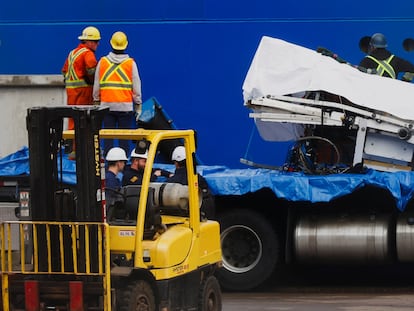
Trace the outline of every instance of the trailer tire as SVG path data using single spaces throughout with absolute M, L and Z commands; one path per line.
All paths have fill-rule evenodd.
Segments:
M 198 311 L 222 311 L 222 300 L 220 286 L 215 276 L 208 276 L 202 284 L 200 291 L 199 302 L 199 306 Z
M 120 296 L 117 300 L 118 304 L 118 311 L 130 311 L 141 310 L 156 311 L 156 306 L 155 297 L 153 289 L 147 281 L 143 280 L 136 280 L 138 281 L 133 281 L 123 289 L 120 289 Z
M 218 215 L 218 219 L 221 229 L 221 237 L 223 268 L 219 269 L 216 273 L 218 279 L 223 289 L 235 291 L 244 291 L 253 289 L 258 287 L 268 280 L 276 268 L 280 257 L 278 235 L 265 217 L 258 213 L 247 209 L 232 209 Z

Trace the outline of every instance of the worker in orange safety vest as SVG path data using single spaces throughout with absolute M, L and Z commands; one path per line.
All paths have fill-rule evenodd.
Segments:
M 112 49 L 110 53 L 99 60 L 96 70 L 95 80 L 93 88 L 93 98 L 95 102 L 109 107 L 110 111 L 104 116 L 103 123 L 103 128 L 113 128 L 128 129 L 134 127 L 134 115 L 137 122 L 142 110 L 141 81 L 135 60 L 128 55 L 125 51 L 128 45 L 127 35 L 119 30 L 113 34 L 110 41 Z M 120 140 L 118 145 L 122 148 L 129 154 L 130 148 L 130 142 L 126 140 Z M 113 147 L 113 140 L 104 140 L 104 154 L 106 155 L 109 149 Z
M 82 33 L 78 38 L 81 42 L 76 48 L 71 51 L 66 59 L 62 69 L 62 74 L 64 75 L 67 98 L 67 105 L 93 105 L 93 98 L 92 96 L 94 77 L 97 64 L 95 53 L 101 38 L 99 30 L 93 26 L 89 26 L 84 29 Z M 74 127 L 73 119 L 70 119 L 68 125 L 68 129 L 73 129 Z

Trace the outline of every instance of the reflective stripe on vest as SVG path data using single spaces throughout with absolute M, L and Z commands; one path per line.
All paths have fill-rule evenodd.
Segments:
M 391 55 L 388 59 L 384 60 L 378 60 L 372 56 L 367 56 L 367 57 L 377 63 L 378 65 L 376 69 L 378 75 L 383 76 L 386 71 L 391 78 L 395 79 L 396 78 L 396 74 L 393 68 L 390 64 L 391 61 L 394 57 L 394 55 Z
M 99 73 L 100 77 L 100 96 L 102 102 L 132 102 L 132 69 L 133 59 L 129 58 L 118 64 L 110 62 L 110 60 L 106 57 L 101 58 L 100 71 Z
M 71 51 L 68 57 L 68 70 L 65 76 L 65 80 L 66 88 L 72 88 L 83 87 L 88 86 L 88 85 L 84 79 L 80 79 L 76 71 L 75 72 L 74 64 L 76 60 L 77 60 L 79 56 L 88 51 L 88 49 L 86 48 L 82 48 L 80 49 Z

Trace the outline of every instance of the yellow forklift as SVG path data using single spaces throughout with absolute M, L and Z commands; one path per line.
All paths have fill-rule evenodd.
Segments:
M 78 107 L 32 108 L 28 110 L 27 119 L 30 162 L 30 198 L 26 207 L 29 211 L 27 219 L 0 223 L 2 294 L 1 299 L 2 310 L 25 310 L 29 311 L 48 310 L 151 310 L 169 311 L 176 310 L 199 310 L 220 311 L 222 305 L 220 287 L 213 273 L 221 266 L 220 230 L 217 222 L 205 219 L 200 212 L 201 206 L 195 162 L 195 133 L 191 130 L 129 130 L 101 129 L 102 120 L 108 109 L 100 106 Z M 116 200 L 108 205 L 105 199 L 105 168 L 100 143 L 102 139 L 126 139 L 136 142 L 136 150 L 147 149 L 148 157 L 142 184 L 125 186 L 116 191 Z M 163 143 L 170 144 L 177 141 L 185 146 L 188 181 L 188 186 L 163 182 L 151 182 L 152 168 Z M 66 139 L 75 140 L 76 152 L 76 161 L 63 161 Z M 75 122 L 75 131 L 63 131 L 64 120 L 71 117 Z M 66 180 L 73 168 L 67 166 L 74 165 L 76 174 L 74 185 Z M 18 244 L 20 252 L 13 252 L 12 246 Z

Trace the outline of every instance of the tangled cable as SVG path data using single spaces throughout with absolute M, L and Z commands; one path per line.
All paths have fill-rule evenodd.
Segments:
M 326 138 L 318 136 L 306 136 L 298 139 L 292 147 L 288 154 L 286 162 L 284 166 L 284 171 L 302 171 L 307 174 L 315 174 L 319 175 L 326 174 L 341 173 L 346 172 L 349 168 L 349 166 L 340 165 L 340 152 L 336 145 L 330 140 Z M 335 161 L 332 163 L 318 163 L 317 158 L 317 153 L 312 143 L 313 140 L 319 140 L 328 143 L 334 151 L 335 155 Z

